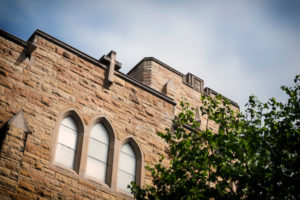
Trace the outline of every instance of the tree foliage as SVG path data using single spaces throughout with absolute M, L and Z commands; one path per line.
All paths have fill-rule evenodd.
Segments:
M 173 121 L 173 128 L 157 133 L 169 146 L 169 160 L 170 164 L 167 168 L 162 162 L 163 158 L 153 167 L 146 167 L 152 172 L 153 184 L 141 188 L 133 182 L 131 188 L 136 199 L 240 199 L 299 199 L 300 184 L 299 163 L 300 121 L 300 75 L 294 79 L 295 85 L 291 87 L 280 87 L 288 96 L 288 101 L 284 103 L 279 102 L 272 98 L 266 103 L 259 102 L 256 97 L 250 96 L 244 113 L 236 113 L 231 109 L 230 102 L 220 96 L 213 98 L 206 96 L 202 96 L 202 105 L 200 109 L 203 116 L 219 125 L 218 132 L 213 132 L 210 126 L 200 130 L 199 123 L 195 121 L 194 112 L 187 103 L 181 103 L 182 111 Z

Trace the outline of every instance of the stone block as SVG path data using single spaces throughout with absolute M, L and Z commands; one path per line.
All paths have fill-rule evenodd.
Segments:
M 111 97 L 107 94 L 99 91 L 96 91 L 96 97 L 108 103 L 112 102 L 111 101 Z
M 4 186 L 8 186 L 10 188 L 15 189 L 16 187 L 16 181 L 11 179 L 12 178 L 1 176 L 0 174 L 0 184 Z
M 13 87 L 13 83 L 9 81 L 6 79 L 1 78 L 0 81 L 1 79 L 0 84 L 1 85 L 9 89 L 12 89 Z
M 69 51 L 70 46 L 65 46 L 59 42 L 53 43 L 42 34 L 34 36 L 34 42 L 38 47 L 37 51 L 33 52 L 34 62 L 25 62 L 18 65 L 14 64 L 23 47 L 9 40 L 3 39 L 0 35 L 0 124 L 4 123 L 11 118 L 13 113 L 22 108 L 31 133 L 28 137 L 24 154 L 22 152 L 24 133 L 14 129 L 10 130 L 0 153 L 0 184 L 14 193 L 20 193 L 15 195 L 14 199 L 127 199 L 132 197 L 120 194 L 112 188 L 87 180 L 84 174 L 84 167 L 79 169 L 80 173 L 76 170 L 63 170 L 54 164 L 50 155 L 54 151 L 52 142 L 55 138 L 55 128 L 64 111 L 70 109 L 76 109 L 83 124 L 84 136 L 86 140 L 78 150 L 81 154 L 81 166 L 85 165 L 84 160 L 87 156 L 87 147 L 92 120 L 96 117 L 105 116 L 111 122 L 117 144 L 128 136 L 134 137 L 140 146 L 145 159 L 145 165 L 156 163 L 161 155 L 166 155 L 168 149 L 161 139 L 156 136 L 155 132 L 171 126 L 174 113 L 178 113 L 179 109 L 178 103 L 184 95 L 193 106 L 200 104 L 200 93 L 186 85 L 182 83 L 182 76 L 166 67 L 161 63 L 151 59 L 141 62 L 137 69 L 130 76 L 137 78 L 139 82 L 116 72 L 114 78 L 114 84 L 110 87 L 105 86 L 105 76 L 108 72 L 102 64 L 95 64 L 96 60 L 89 57 L 75 55 L 74 51 Z M 166 85 L 166 94 L 173 97 L 177 103 L 177 107 L 167 101 L 165 96 L 161 93 L 163 86 L 169 80 L 173 80 Z M 151 183 L 151 178 L 146 170 L 146 183 Z M 208 124 L 215 129 L 218 127 L 214 124 Z M 18 183 L 14 180 L 19 180 L 19 187 L 17 188 Z M 0 195 L 5 190 L 0 189 Z M 141 82 L 147 85 L 141 86 Z M 155 94 L 152 89 L 156 90 Z M 148 87 L 152 87 L 151 91 Z
M 18 182 L 19 187 L 20 187 L 30 192 L 34 192 L 35 188 L 34 184 L 30 183 L 31 182 L 23 181 L 22 180 Z
M 9 177 L 11 170 L 8 169 L 3 167 L 0 167 L 0 175 L 2 176 Z
M 50 106 L 51 101 L 48 97 L 42 96 L 41 99 L 41 103 L 45 104 L 46 106 Z
M 21 169 L 20 172 L 20 174 L 26 177 L 29 177 L 30 179 L 31 176 L 29 171 L 25 169 Z
M 66 51 L 65 50 L 62 54 L 62 57 L 66 58 L 70 60 L 75 61 L 76 58 L 77 57 L 72 54 Z

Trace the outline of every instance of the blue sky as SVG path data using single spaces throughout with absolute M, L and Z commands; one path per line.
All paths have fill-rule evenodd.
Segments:
M 183 73 L 190 72 L 205 80 L 205 85 L 215 90 L 235 101 L 242 107 L 247 102 L 249 95 L 253 94 L 264 101 L 273 96 L 280 100 L 286 100 L 285 96 L 279 89 L 281 85 L 292 85 L 295 75 L 300 73 L 300 1 L 294 0 L 243 0 L 189 1 L 127 0 L 95 1 L 87 0 L 83 1 L 67 0 L 62 1 L 30 0 L 0 0 L 0 28 L 22 39 L 27 40 L 34 30 L 39 29 L 92 56 L 98 58 L 112 50 L 117 51 L 117 58 L 123 65 L 121 71 L 126 73 L 144 57 L 153 56 Z

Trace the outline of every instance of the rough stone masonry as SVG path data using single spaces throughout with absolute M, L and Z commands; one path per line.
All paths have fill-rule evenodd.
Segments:
M 0 34 L 0 189 L 0 199 L 133 199 L 132 195 L 121 191 L 117 188 L 119 155 L 121 146 L 127 142 L 131 144 L 136 154 L 136 172 L 135 179 L 140 185 L 151 184 L 151 174 L 143 168 L 158 162 L 160 155 L 164 155 L 168 150 L 166 145 L 155 133 L 171 127 L 174 116 L 180 111 L 179 104 L 183 97 L 195 107 L 201 105 L 200 98 L 202 94 L 213 96 L 217 94 L 214 90 L 204 87 L 204 81 L 190 73 L 185 75 L 153 57 L 147 57 L 142 60 L 127 74 L 120 72 L 121 64 L 116 58 L 116 52 L 112 51 L 98 60 L 39 30 L 35 31 L 28 41 L 24 41 L 2 30 Z M 109 148 L 106 178 L 104 182 L 100 182 L 86 175 L 86 170 L 90 133 L 91 127 L 97 122 L 102 122 L 107 129 L 111 137 Z M 54 160 L 59 128 L 62 119 L 68 115 L 73 116 L 78 126 L 78 135 L 74 168 L 68 169 L 57 164 Z M 198 117 L 202 127 L 206 127 L 206 120 Z M 231 100 L 233 108 L 239 110 L 238 105 Z M 209 122 L 211 127 L 217 129 L 216 125 Z

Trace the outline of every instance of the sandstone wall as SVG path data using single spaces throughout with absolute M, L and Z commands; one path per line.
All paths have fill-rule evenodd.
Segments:
M 161 155 L 167 153 L 167 148 L 165 144 L 155 133 L 170 127 L 175 114 L 180 112 L 179 102 L 184 99 L 194 107 L 201 105 L 201 93 L 194 88 L 183 82 L 184 75 L 175 70 L 169 69 L 153 59 L 142 61 L 129 74 L 134 80 L 119 72 L 115 73 L 114 82 L 109 88 L 106 83 L 107 67 L 95 60 L 73 48 L 55 39 L 49 39 L 36 33 L 33 38 L 33 42 L 37 47 L 33 52 L 30 59 L 24 55 L 26 42 L 18 42 L 0 36 L 0 126 L 8 129 L 1 129 L 0 136 L 1 147 L 0 152 L 0 199 L 125 199 L 133 197 L 124 194 L 112 187 L 92 180 L 85 176 L 85 166 L 80 165 L 80 170 L 76 172 L 55 166 L 51 160 L 54 149 L 53 142 L 56 128 L 59 124 L 59 119 L 66 110 L 75 110 L 78 114 L 83 123 L 84 133 L 84 141 L 88 141 L 88 133 L 92 122 L 99 117 L 105 117 L 113 127 L 117 145 L 126 137 L 131 136 L 136 140 L 143 155 L 145 166 L 157 163 Z M 22 109 L 27 122 L 29 133 L 12 125 L 6 126 L 7 121 Z M 142 184 L 151 184 L 151 174 L 147 171 L 143 171 L 142 177 Z M 81 162 L 84 163 L 87 149 L 87 144 L 83 141 Z M 207 124 L 207 119 L 205 115 L 201 120 L 201 128 L 205 128 Z M 209 121 L 209 126 L 217 131 L 217 125 Z M 214 96 L 215 92 L 209 90 L 209 95 Z M 239 110 L 234 105 L 234 109 Z M 166 97 L 163 93 L 170 97 Z
M 129 75 L 134 77 L 140 80 L 144 80 L 143 83 L 156 90 L 169 96 L 174 99 L 177 104 L 175 108 L 175 114 L 177 114 L 181 111 L 180 102 L 185 101 L 190 103 L 191 107 L 196 108 L 202 105 L 201 97 L 204 93 L 196 90 L 191 86 L 185 83 L 185 77 L 186 76 L 177 71 L 164 66 L 165 64 L 160 63 L 154 59 L 151 61 L 143 61 L 138 65 L 131 71 L 130 70 Z M 207 121 L 207 116 L 203 115 L 205 116 L 201 116 L 201 129 L 205 129 L 208 122 L 210 127 L 215 131 L 217 131 L 217 125 L 211 121 Z M 172 90 L 171 94 L 166 93 L 166 84 L 172 79 Z M 148 71 L 145 75 L 145 68 Z M 148 79 L 151 79 L 151 81 L 144 81 Z M 234 105 L 233 108 L 239 110 Z M 138 72 L 144 72 L 142 73 L 136 73 Z
M 24 132 L 12 126 L 7 133 L 3 142 L 0 160 L 0 194 L 14 199 L 122 199 L 127 197 L 109 188 L 85 178 L 82 174 L 71 173 L 62 169 L 51 167 L 51 154 L 54 150 L 51 146 L 54 130 L 58 122 L 58 116 L 67 109 L 73 109 L 77 111 L 83 122 L 86 129 L 94 118 L 104 115 L 111 123 L 118 141 L 130 135 L 134 137 L 139 145 L 144 156 L 145 164 L 157 163 L 160 155 L 165 153 L 166 147 L 162 140 L 154 132 L 161 131 L 170 126 L 174 115 L 173 105 L 142 89 L 116 76 L 114 84 L 109 88 L 104 87 L 105 76 L 106 70 L 89 62 L 82 58 L 46 40 L 42 37 L 36 35 L 34 42 L 37 48 L 33 53 L 30 60 L 21 55 L 25 48 L 0 36 L 0 128 L 22 108 L 30 131 L 24 151 L 20 151 L 24 146 Z M 150 183 L 150 174 L 145 172 L 145 183 Z

